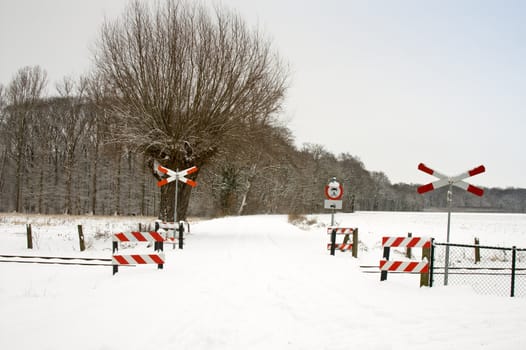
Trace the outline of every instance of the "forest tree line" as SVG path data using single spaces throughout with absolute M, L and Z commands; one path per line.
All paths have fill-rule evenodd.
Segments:
M 115 141 L 110 108 L 95 84 L 88 79 L 65 79 L 56 86 L 56 95 L 52 97 L 45 96 L 47 84 L 46 72 L 38 67 L 27 67 L 20 70 L 9 84 L 0 88 L 0 212 L 55 214 L 135 215 L 159 216 L 160 189 L 156 185 L 158 179 L 153 176 L 153 164 L 142 154 L 138 153 Z M 223 141 L 222 150 L 201 167 L 197 187 L 193 189 L 188 210 L 188 215 L 209 217 L 222 215 L 313 213 L 323 212 L 324 187 L 332 176 L 344 185 L 343 211 L 348 212 L 359 210 L 391 211 L 417 211 L 447 208 L 445 188 L 423 195 L 416 194 L 416 184 L 392 184 L 383 172 L 369 172 L 359 157 L 348 153 L 334 155 L 321 145 L 305 144 L 298 148 L 290 131 L 285 125 L 262 123 L 251 126 L 251 133 L 243 140 Z M 509 189 L 487 188 L 483 197 L 477 197 L 458 189 L 454 190 L 453 207 L 468 210 L 526 212 L 526 189 Z

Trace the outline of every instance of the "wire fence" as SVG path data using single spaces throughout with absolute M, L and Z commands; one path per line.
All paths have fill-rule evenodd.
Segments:
M 474 245 L 439 243 L 434 243 L 433 264 L 433 286 L 444 285 L 446 272 L 445 263 L 447 254 L 449 254 L 449 264 L 447 270 L 447 285 L 469 286 L 476 292 L 482 294 L 507 296 L 526 297 L 526 249 L 513 247 L 509 248 Z

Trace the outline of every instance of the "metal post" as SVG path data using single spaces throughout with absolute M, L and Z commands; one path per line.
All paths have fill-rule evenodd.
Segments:
M 448 209 L 448 213 L 447 234 L 446 243 L 447 243 L 446 247 L 445 256 L 444 280 L 444 286 L 448 286 L 448 272 L 449 260 L 449 256 L 450 228 L 451 215 L 452 207 L 452 185 L 451 182 L 449 185 L 449 189 L 447 193 Z
M 333 205 L 331 216 L 331 226 L 332 228 L 335 224 L 334 222 L 335 212 L 336 208 L 335 210 L 335 205 Z
M 336 228 L 333 228 L 331 234 L 331 249 L 330 253 L 333 257 L 335 255 L 336 241 Z
M 183 222 L 184 221 L 179 222 L 179 230 L 178 243 L 179 249 L 183 249 L 184 230 Z M 174 246 L 175 248 L 175 245 Z
M 112 244 L 112 254 L 114 255 L 118 250 L 118 243 L 117 241 L 113 241 Z M 113 275 L 115 275 L 118 271 L 118 265 L 114 264 L 113 267 Z
M 434 266 L 434 257 L 435 251 L 434 238 L 431 238 L 431 250 L 430 265 L 429 284 L 430 289 L 433 285 L 434 277 L 433 278 Z
M 174 213 L 174 225 L 176 224 L 178 220 L 177 219 L 177 215 L 178 197 L 178 179 L 176 179 L 175 183 L 176 187 L 175 192 L 175 196 Z M 178 173 L 178 169 L 176 169 L 177 174 Z
M 390 254 L 390 247 L 384 247 L 383 257 L 385 260 L 389 260 Z M 388 272 L 389 271 L 381 271 L 380 281 L 384 281 L 387 280 Z
M 514 297 L 515 282 L 516 268 L 516 246 L 513 246 L 512 249 L 512 262 L 511 281 L 511 297 Z
M 164 245 L 162 241 L 155 241 L 154 244 L 154 251 L 157 252 L 162 252 L 164 249 Z M 163 269 L 163 264 L 158 264 L 158 269 Z

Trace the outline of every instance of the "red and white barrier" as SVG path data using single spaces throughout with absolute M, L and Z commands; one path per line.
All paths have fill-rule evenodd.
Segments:
M 140 232 L 134 231 L 132 232 L 121 232 L 113 235 L 112 250 L 113 251 L 112 260 L 113 274 L 115 275 L 118 271 L 118 266 L 121 265 L 144 264 L 158 264 L 158 269 L 162 269 L 165 261 L 165 257 L 163 252 L 163 243 L 165 242 L 165 238 L 159 233 L 155 231 L 147 232 Z M 119 246 L 119 242 L 150 242 L 155 241 L 154 248 L 155 254 L 140 254 L 122 255 L 117 253 Z
M 410 248 L 417 247 L 426 248 L 430 248 L 431 244 L 430 238 L 414 237 L 382 237 L 382 247 L 406 247 Z
M 353 243 L 336 243 L 335 245 L 335 249 L 337 249 L 341 251 L 345 251 L 352 250 Z M 332 244 L 330 243 L 327 244 L 327 249 L 330 250 L 332 246 Z
M 161 242 L 165 240 L 163 236 L 158 232 L 153 231 L 149 232 L 138 232 L 132 231 L 134 232 L 130 232 L 124 233 L 125 232 L 118 233 L 113 236 L 115 241 L 124 242 L 146 242 L 150 241 Z
M 416 248 L 420 248 L 428 250 L 432 248 L 432 239 L 425 237 L 382 237 L 382 245 L 384 250 L 382 259 L 379 264 L 379 268 L 381 272 L 380 280 L 383 281 L 387 280 L 387 276 L 388 272 L 420 273 L 421 277 L 420 286 L 429 285 L 429 279 L 427 274 L 429 273 L 429 264 L 426 258 L 421 261 L 412 261 L 408 260 L 404 261 L 389 260 L 390 251 L 390 247 Z
M 125 255 L 112 255 L 112 264 L 117 265 L 143 264 L 164 264 L 165 260 L 164 253 L 160 253 L 156 254 L 147 254 Z
M 332 227 L 328 227 L 327 230 L 327 234 L 331 234 L 335 229 L 336 233 L 337 234 L 351 234 L 353 233 L 355 229 L 353 228 L 348 228 Z
M 381 260 L 380 263 L 380 271 L 402 272 L 429 273 L 429 263 L 425 261 L 418 262 L 414 261 L 397 261 Z
M 327 249 L 330 250 L 330 255 L 335 255 L 335 250 L 337 249 L 341 251 L 353 251 L 353 257 L 357 257 L 357 250 L 358 249 L 353 249 L 353 245 L 356 244 L 356 248 L 358 247 L 358 228 L 333 227 L 328 227 L 327 232 L 330 236 L 330 241 L 327 245 Z M 345 235 L 342 242 L 338 243 L 336 240 L 337 235 Z M 351 233 L 352 235 L 352 243 L 348 243 Z

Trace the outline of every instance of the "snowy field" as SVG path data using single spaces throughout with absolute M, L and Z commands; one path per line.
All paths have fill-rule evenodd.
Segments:
M 512 298 L 477 294 L 468 286 L 419 288 L 415 275 L 390 275 L 388 281 L 380 282 L 378 274 L 365 274 L 359 269 L 361 264 L 378 264 L 382 251 L 381 236 L 405 236 L 409 231 L 415 236 L 428 236 L 444 242 L 446 237 L 447 213 L 393 213 L 359 212 L 351 214 L 336 214 L 336 222 L 343 227 L 358 227 L 361 244 L 358 259 L 351 258 L 351 254 L 338 252 L 333 257 L 328 254 L 326 227 L 330 222 L 330 215 L 311 215 L 315 223 L 301 228 L 288 223 L 286 216 L 251 216 L 193 221 L 183 251 L 165 245 L 166 263 L 162 271 L 151 265 L 121 268 L 113 277 L 111 267 L 0 263 L 0 349 L 73 349 L 77 350 L 142 349 L 429 349 L 526 349 L 526 298 Z M 0 254 L 111 258 L 111 233 L 137 229 L 139 224 L 151 223 L 153 218 L 133 217 L 119 218 L 30 216 L 3 214 L 0 218 Z M 474 237 L 479 237 L 482 245 L 515 246 L 526 248 L 526 214 L 467 214 L 453 213 L 451 228 L 451 242 L 472 244 Z M 26 249 L 26 223 L 31 223 L 34 234 L 34 250 Z M 133 244 L 121 248 L 120 252 L 153 252 L 143 244 Z M 82 224 L 88 249 L 79 253 L 77 227 Z

